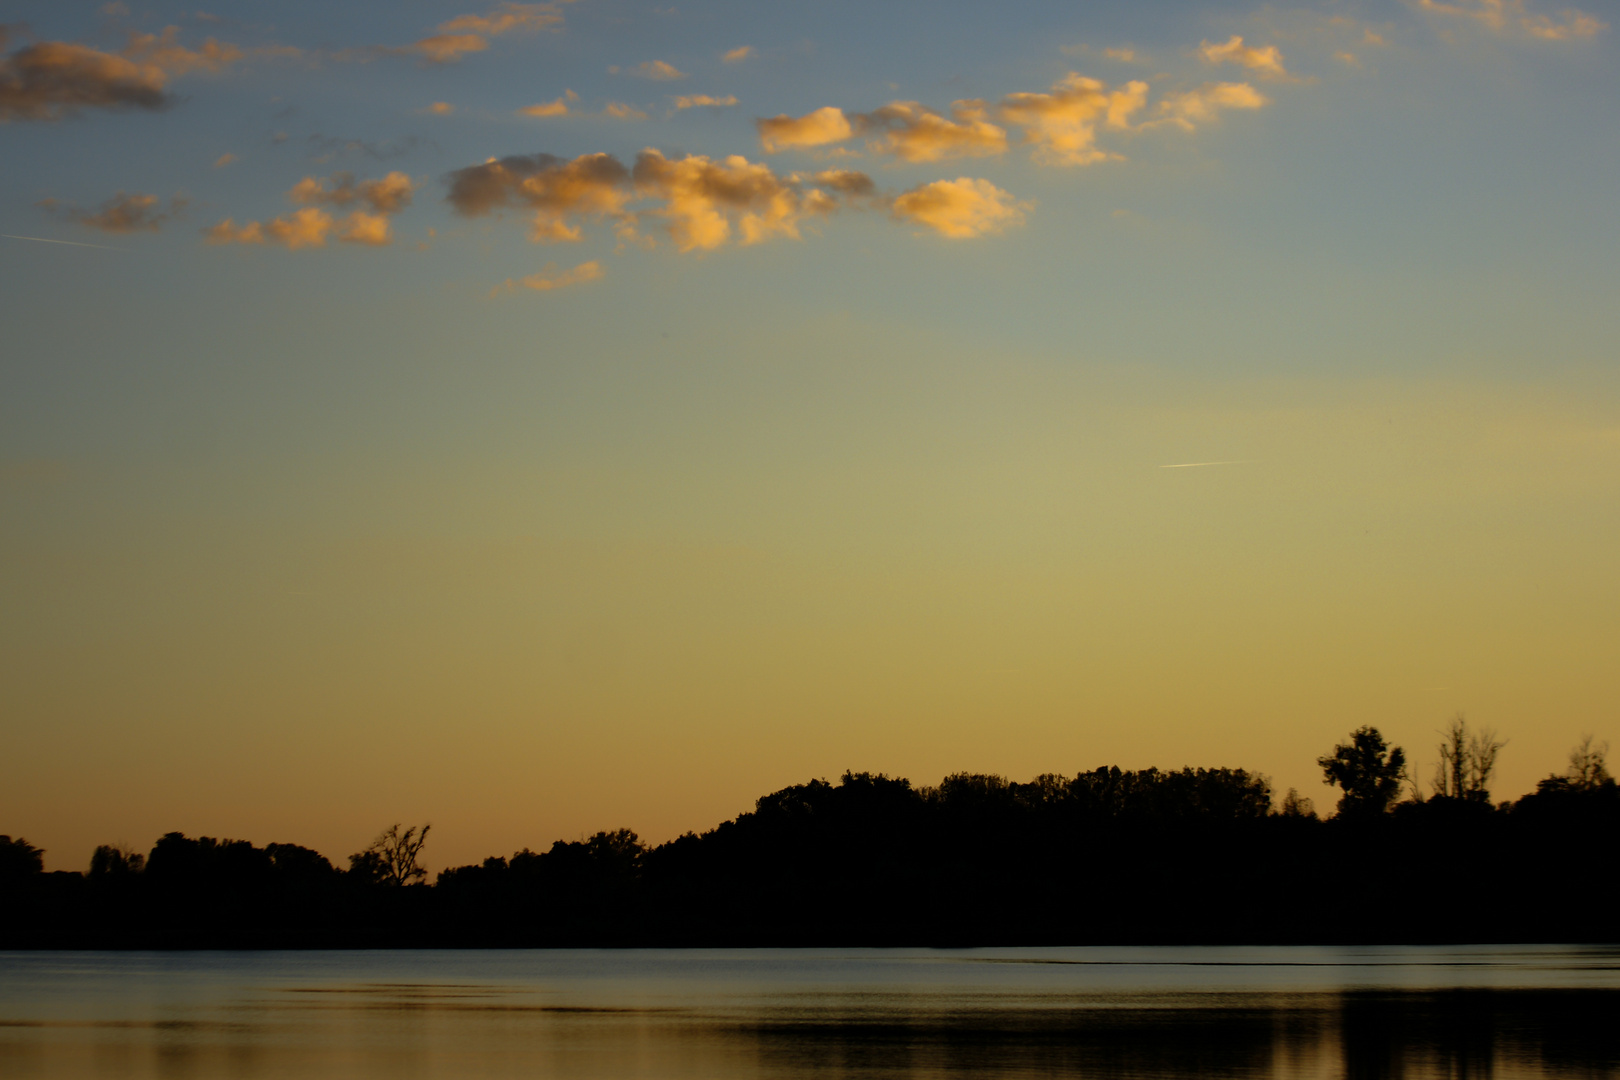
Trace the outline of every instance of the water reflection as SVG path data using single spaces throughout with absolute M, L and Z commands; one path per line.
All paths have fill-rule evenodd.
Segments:
M 1620 1077 L 1620 983 L 1613 954 L 1602 951 L 1476 951 L 1465 956 L 1405 951 L 1344 955 L 1275 950 L 1212 958 L 1210 951 L 1025 950 L 1016 955 L 910 952 L 227 954 L 160 955 L 0 954 L 0 1076 L 7 1078 L 217 1078 L 437 1077 L 700 1078 L 1145 1077 L 1333 1078 Z

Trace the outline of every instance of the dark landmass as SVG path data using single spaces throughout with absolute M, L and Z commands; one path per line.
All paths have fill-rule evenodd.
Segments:
M 847 772 L 836 784 L 817 779 L 760 798 L 754 810 L 707 832 L 648 848 L 626 829 L 443 871 L 430 886 L 417 864 L 427 830 L 391 828 L 343 871 L 309 848 L 167 834 L 147 856 L 101 847 L 88 873 L 41 872 L 39 853 L 24 841 L 0 836 L 0 948 L 141 948 L 988 945 L 1595 942 L 1620 939 L 1620 792 L 1596 754 L 1514 803 L 1492 803 L 1460 736 L 1460 765 L 1443 758 L 1434 796 L 1397 802 L 1405 758 L 1364 728 L 1320 763 L 1343 792 L 1336 815 L 1323 821 L 1292 792 L 1276 807 L 1268 780 L 1240 769 L 1099 770 L 1014 784 L 998 776 L 958 774 L 926 789 L 883 775 Z

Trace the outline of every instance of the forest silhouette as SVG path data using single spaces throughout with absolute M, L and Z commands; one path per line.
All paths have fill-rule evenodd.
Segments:
M 341 868 L 306 846 L 166 834 L 146 855 L 109 844 L 96 849 L 87 872 L 43 872 L 43 853 L 24 839 L 0 835 L 0 948 L 184 948 L 476 946 L 758 946 L 1592 942 L 1616 940 L 1620 793 L 1590 737 L 1571 753 L 1569 766 L 1515 802 L 1492 802 L 1488 788 L 1503 742 L 1458 718 L 1446 729 L 1428 791 L 1375 727 L 1361 728 L 1317 762 L 1340 794 L 1336 812 L 1324 819 L 1293 789 L 1278 799 L 1264 776 L 1238 768 L 1098 769 L 1071 777 L 1047 773 L 1023 784 L 990 774 L 955 774 L 928 788 L 882 774 L 846 772 L 835 784 L 819 778 L 766 795 L 749 811 L 708 831 L 649 847 L 627 828 L 443 870 L 430 885 L 421 862 L 430 827 L 392 825 Z

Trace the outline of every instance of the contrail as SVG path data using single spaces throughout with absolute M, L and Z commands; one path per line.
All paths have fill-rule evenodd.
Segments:
M 116 247 L 86 243 L 16 235 L 12 234 L 0 234 L 0 237 L 7 238 L 85 247 L 104 250 L 123 251 L 131 250 L 126 248 Z
M 1236 459 L 1238 460 L 1216 461 L 1187 463 L 1164 465 L 1158 467 L 1162 469 L 1184 468 L 1214 466 L 1230 464 L 1247 463 L 1247 459 Z

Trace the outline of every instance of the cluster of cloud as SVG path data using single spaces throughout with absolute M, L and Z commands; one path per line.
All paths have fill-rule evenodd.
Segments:
M 1417 0 L 1419 9 L 1435 15 L 1469 19 L 1497 34 L 1508 36 L 1522 36 L 1548 41 L 1567 41 L 1592 37 L 1607 28 L 1607 24 L 1588 14 L 1574 9 L 1565 9 L 1560 20 L 1528 11 L 1523 0 Z
M 560 5 L 571 0 L 555 0 L 555 2 L 535 3 L 506 2 L 484 15 L 469 14 L 458 16 L 438 25 L 436 33 L 403 48 L 383 50 L 395 54 L 414 55 L 428 63 L 439 64 L 455 63 L 470 53 L 480 52 L 489 49 L 489 39 L 516 31 L 559 30 L 563 21 Z
M 913 163 L 1004 155 L 1011 145 L 1008 128 L 1021 129 L 1021 144 L 1031 147 L 1035 160 L 1047 164 L 1084 165 L 1120 156 L 1096 146 L 1099 129 L 1129 131 L 1168 122 L 1189 130 L 1216 117 L 1223 109 L 1259 109 L 1268 100 L 1248 83 L 1219 83 L 1164 96 L 1152 120 L 1135 121 L 1148 104 L 1149 84 L 1135 80 L 1113 89 L 1101 81 L 1071 72 L 1047 91 L 1011 93 L 994 104 L 981 100 L 955 101 L 948 116 L 911 101 L 894 102 L 870 112 L 850 114 L 829 105 L 800 117 L 783 115 L 755 121 L 762 147 L 767 152 L 827 146 L 866 136 L 868 151 Z M 1263 50 L 1245 49 L 1240 37 L 1224 46 L 1209 46 L 1212 62 L 1232 61 L 1287 77 L 1275 46 Z
M 710 251 L 734 241 L 749 246 L 775 238 L 799 239 L 803 222 L 847 208 L 888 207 L 893 215 L 954 239 L 983 235 L 1020 222 L 1026 206 L 985 180 L 938 181 L 891 198 L 882 198 L 870 176 L 854 170 L 828 170 L 810 175 L 776 173 L 768 165 L 735 155 L 716 160 L 698 154 L 672 158 L 648 148 L 629 167 L 605 152 L 566 159 L 544 154 L 493 159 L 450 174 L 448 201 L 463 216 L 476 217 L 511 209 L 531 214 L 530 240 L 541 242 L 580 242 L 585 220 L 610 221 L 621 242 L 657 242 L 641 231 L 646 218 L 655 219 L 679 252 Z
M 167 89 L 170 78 L 196 71 L 217 72 L 245 55 L 238 47 L 209 39 L 194 51 L 178 43 L 178 29 L 171 26 L 158 35 L 132 34 L 125 49 L 116 54 L 69 42 L 39 41 L 0 57 L 0 121 L 57 121 L 84 108 L 161 110 L 174 100 Z M 0 51 L 8 47 L 11 33 L 0 25 Z
M 281 244 L 291 249 L 324 246 L 330 236 L 342 242 L 384 247 L 392 242 L 391 217 L 411 204 L 416 185 L 407 174 L 395 171 L 375 180 L 358 181 L 349 173 L 337 173 L 324 180 L 307 176 L 288 192 L 288 199 L 301 207 L 292 213 L 263 222 L 251 221 L 239 226 L 229 217 L 204 231 L 209 244 Z M 326 207 L 342 210 L 354 208 L 341 218 L 335 217 Z
M 52 198 L 43 200 L 35 205 L 48 213 L 103 232 L 126 234 L 141 231 L 158 232 L 163 224 L 180 216 L 189 202 L 183 195 L 171 198 L 168 210 L 162 209 L 162 201 L 157 195 L 143 194 L 130 194 L 120 191 L 94 211 L 88 211 Z

